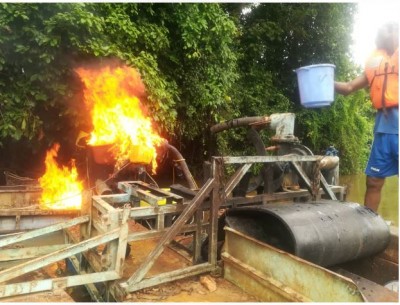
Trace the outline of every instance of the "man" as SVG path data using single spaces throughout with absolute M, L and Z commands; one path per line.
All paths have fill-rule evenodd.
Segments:
M 399 39 L 398 24 L 393 22 L 384 25 L 379 29 L 376 39 L 376 49 L 368 59 L 365 66 L 364 73 L 353 80 L 348 82 L 335 82 L 335 91 L 343 95 L 347 95 L 360 89 L 369 86 L 370 94 L 373 107 L 377 110 L 374 129 L 374 139 L 368 163 L 365 172 L 367 176 L 366 184 L 367 188 L 364 201 L 365 205 L 375 211 L 377 211 L 380 201 L 382 188 L 386 177 L 398 175 L 398 70 L 399 60 L 398 53 Z

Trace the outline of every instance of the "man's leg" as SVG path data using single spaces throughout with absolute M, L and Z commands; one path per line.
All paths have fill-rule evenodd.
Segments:
M 379 205 L 381 197 L 381 191 L 385 181 L 385 178 L 379 178 L 368 176 L 367 175 L 366 184 L 367 189 L 366 190 L 364 202 L 365 206 L 377 212 Z

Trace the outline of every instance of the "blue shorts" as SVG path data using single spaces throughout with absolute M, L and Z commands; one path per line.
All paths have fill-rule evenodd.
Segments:
M 375 133 L 372 147 L 365 173 L 368 176 L 379 178 L 384 178 L 395 175 L 398 175 L 398 134 Z

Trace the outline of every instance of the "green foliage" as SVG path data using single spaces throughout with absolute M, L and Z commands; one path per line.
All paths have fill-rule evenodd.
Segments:
M 373 115 L 370 103 L 366 91 L 360 91 L 347 98 L 338 96 L 330 108 L 309 110 L 305 110 L 298 114 L 297 119 L 299 123 L 304 129 L 304 136 L 307 140 L 315 153 L 324 154 L 326 149 L 332 145 L 339 150 L 341 174 L 358 173 L 366 164 L 370 146 L 372 142 Z
M 235 55 L 231 47 L 235 33 L 235 25 L 217 4 L 86 3 L 24 3 L 12 4 L 2 3 L 0 9 L 0 107 L 1 113 L 0 142 L 4 143 L 11 139 L 29 138 L 35 146 L 43 134 L 46 142 L 63 141 L 72 147 L 79 129 L 88 127 L 88 118 L 82 102 L 82 86 L 73 69 L 82 65 L 104 63 L 111 59 L 116 59 L 134 67 L 140 71 L 148 92 L 148 99 L 144 102 L 160 133 L 164 134 L 171 142 L 177 142 L 181 145 L 182 138 L 201 140 L 199 150 L 204 150 L 204 128 L 218 120 L 220 111 L 224 109 L 228 89 L 235 79 Z
M 316 153 L 323 153 L 331 144 L 340 150 L 342 173 L 356 172 L 363 168 L 368 155 L 368 147 L 372 134 L 371 128 L 373 120 L 366 93 L 360 92 L 347 98 L 338 96 L 330 109 L 304 109 L 300 105 L 295 69 L 303 66 L 322 63 L 332 63 L 336 65 L 336 80 L 349 80 L 356 75 L 356 68 L 349 59 L 352 28 L 352 17 L 356 9 L 355 4 L 347 3 L 263 3 L 254 5 L 249 12 L 237 18 L 241 34 L 238 41 L 238 62 L 240 78 L 233 88 L 231 95 L 237 106 L 236 112 L 240 117 L 264 115 L 280 112 L 296 112 L 296 122 L 295 135 L 299 137 L 303 143 Z M 238 145 L 236 136 L 230 134 L 226 139 L 227 143 L 220 143 L 224 154 L 235 153 L 247 145 L 245 141 Z M 236 11 L 231 6 L 226 6 L 227 10 L 237 17 Z M 267 144 L 268 137 L 264 140 Z M 235 143 L 230 147 L 229 143 Z
M 73 69 L 79 66 L 118 61 L 139 69 L 146 86 L 148 97 L 144 102 L 159 132 L 180 150 L 192 165 L 216 153 L 216 145 L 223 154 L 245 154 L 252 153 L 244 132 L 239 130 L 225 132 L 215 139 L 210 136 L 209 128 L 214 124 L 232 118 L 265 115 L 281 112 L 295 112 L 297 116 L 296 135 L 315 152 L 321 152 L 330 145 L 334 145 L 341 151 L 341 168 L 343 172 L 355 172 L 363 167 L 368 153 L 373 117 L 365 91 L 346 97 L 337 97 L 331 109 L 309 110 L 300 107 L 296 76 L 293 70 L 302 66 L 324 62 L 336 64 L 336 79 L 347 80 L 355 76 L 357 71 L 350 60 L 349 47 L 351 43 L 352 19 L 356 6 L 350 3 L 264 3 L 258 4 L 208 3 L 0 3 L 0 144 L 5 146 L 16 141 L 28 147 L 46 146 L 56 140 L 72 148 L 79 130 L 91 128 L 82 99 L 82 85 Z M 251 8 L 246 14 L 244 8 Z

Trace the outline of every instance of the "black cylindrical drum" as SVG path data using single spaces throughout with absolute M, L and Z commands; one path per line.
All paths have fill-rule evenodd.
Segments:
M 227 225 L 259 240 L 312 262 L 322 266 L 329 266 L 372 255 L 384 250 L 388 246 L 390 233 L 388 226 L 380 216 L 371 210 L 356 203 L 321 200 L 316 202 L 300 203 L 289 203 L 269 204 L 262 206 L 243 207 L 231 209 L 227 212 L 226 219 Z

